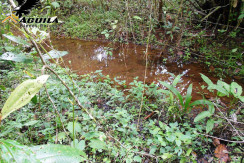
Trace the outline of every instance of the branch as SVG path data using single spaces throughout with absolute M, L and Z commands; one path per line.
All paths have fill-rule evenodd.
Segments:
M 71 90 L 66 84 L 60 77 L 56 72 L 47 65 L 44 65 L 42 69 L 42 73 L 44 74 L 46 68 L 47 69 L 53 73 L 61 82 L 66 88 L 74 99 L 75 99 L 76 102 L 79 107 L 80 108 L 86 112 L 90 117 L 92 119 L 96 122 L 95 118 L 83 107 L 78 99 Z
M 220 138 L 213 136 L 205 134 L 200 133 L 196 133 L 202 135 L 209 137 L 218 139 L 226 142 L 239 143 L 244 143 L 244 141 L 234 141 Z

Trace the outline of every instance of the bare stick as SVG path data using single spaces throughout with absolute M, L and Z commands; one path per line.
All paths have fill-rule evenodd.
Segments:
M 226 142 L 239 143 L 244 143 L 244 141 L 234 141 L 220 138 L 213 136 L 205 134 L 200 133 L 196 133 L 202 135 L 209 137 L 218 139 Z
M 56 112 L 60 119 L 60 121 L 62 125 L 64 131 L 67 137 L 69 137 L 69 136 L 64 126 L 63 122 L 61 118 L 61 116 L 56 106 L 50 96 L 46 87 L 46 85 L 44 85 L 45 90 L 49 100 L 52 104 L 54 109 L 55 109 Z

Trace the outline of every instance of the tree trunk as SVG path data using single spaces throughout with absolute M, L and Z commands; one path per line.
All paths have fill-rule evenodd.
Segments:
M 163 4 L 163 0 L 159 0 L 159 4 L 158 13 L 159 14 L 158 18 L 159 24 L 160 26 L 164 25 L 163 20 L 163 9 L 162 11 Z

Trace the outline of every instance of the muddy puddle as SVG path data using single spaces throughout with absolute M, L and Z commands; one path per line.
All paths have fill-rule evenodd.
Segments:
M 70 53 L 68 55 L 64 56 L 65 64 L 75 72 L 80 75 L 89 73 L 94 72 L 97 70 L 102 70 L 103 75 L 108 75 L 112 78 L 117 77 L 117 79 L 126 80 L 127 84 L 133 81 L 134 77 L 138 77 L 138 80 L 143 81 L 144 77 L 145 65 L 145 47 L 143 46 L 132 44 L 113 44 L 105 42 L 90 41 L 86 41 L 69 39 L 54 39 L 52 43 L 55 49 L 62 51 L 67 51 Z M 171 74 L 175 75 L 184 74 L 181 81 L 178 85 L 179 90 L 184 93 L 188 87 L 189 83 L 193 83 L 193 100 L 203 98 L 198 92 L 202 91 L 201 87 L 204 83 L 199 73 L 202 73 L 209 77 L 213 82 L 217 82 L 217 78 L 213 77 L 213 74 L 208 72 L 202 64 L 196 63 L 184 64 L 171 60 L 167 54 L 162 56 L 160 55 L 161 51 L 153 49 L 149 49 L 148 53 L 149 55 L 146 83 L 149 84 L 153 82 L 156 83 L 160 83 L 157 81 L 166 81 L 170 82 L 174 79 Z M 231 82 L 231 79 L 226 79 L 227 84 Z M 165 62 L 166 58 L 168 60 Z

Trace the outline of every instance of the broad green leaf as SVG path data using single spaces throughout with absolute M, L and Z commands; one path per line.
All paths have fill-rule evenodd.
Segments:
M 207 122 L 206 129 L 206 133 L 208 133 L 213 129 L 214 125 L 214 120 L 213 119 L 209 119 Z
M 55 8 L 59 8 L 60 6 L 58 2 L 52 2 L 51 5 Z
M 76 147 L 76 148 L 80 150 L 84 150 L 86 146 L 85 144 L 85 140 L 81 140 Z
M 225 82 L 224 82 L 220 80 L 218 80 L 217 83 L 217 85 L 222 85 L 224 89 L 228 92 L 230 92 L 230 85 Z
M 218 83 L 215 88 L 216 90 L 224 95 L 229 96 L 229 92 L 227 92 L 227 91 L 222 85 L 218 85 Z
M 233 97 L 237 97 L 236 98 L 241 96 L 242 92 L 242 87 L 238 84 L 236 82 L 232 82 L 231 85 L 231 93 L 235 96 Z
M 208 111 L 204 111 L 200 113 L 195 117 L 194 122 L 197 122 L 211 115 L 212 114 Z
M 19 37 L 18 37 L 11 35 L 3 34 L 3 36 L 16 43 L 21 44 L 25 46 L 30 46 L 30 44 L 26 41 Z
M 31 99 L 35 96 L 35 94 L 39 92 L 39 91 L 42 87 L 45 82 L 46 84 L 47 78 L 48 80 L 49 75 L 43 75 L 35 79 L 30 79 L 20 84 L 11 94 L 7 100 L 3 108 L 2 109 L 0 119 L 4 119 L 5 118 L 11 113 L 22 107 L 28 103 L 29 103 Z
M 74 132 L 77 133 L 81 132 L 82 130 L 81 131 L 81 127 L 80 123 L 76 123 L 78 122 L 74 123 Z M 69 132 L 73 134 L 73 122 L 69 122 L 67 128 Z
M 66 139 L 66 135 L 65 132 L 61 132 L 59 133 L 58 134 L 56 138 L 56 134 L 54 137 L 53 135 L 53 140 L 54 142 L 57 138 L 59 142 L 61 142 L 65 140 Z
M 1 157 L 0 158 L 0 162 L 18 162 L 23 163 L 21 162 L 32 163 L 32 162 L 36 163 L 40 162 L 35 156 L 34 152 L 33 152 L 26 146 L 22 145 L 15 141 L 11 140 L 6 140 L 0 139 L 0 153 Z
M 104 142 L 99 139 L 91 139 L 91 142 L 89 144 L 90 147 L 94 149 L 106 149 L 106 145 L 105 142 Z
M 7 52 L 5 53 L 0 56 L 0 60 L 5 60 L 17 62 L 23 62 L 28 63 L 33 61 L 34 60 L 30 57 L 25 56 L 27 55 L 21 54 L 15 54 L 11 52 Z
M 65 145 L 53 144 L 49 144 L 47 145 L 43 145 L 32 147 L 31 150 L 36 153 L 36 158 L 40 160 L 41 162 L 46 163 L 46 162 L 51 163 L 70 163 L 68 162 L 76 163 L 83 162 L 85 161 L 87 157 L 85 153 L 82 151 L 72 147 Z
M 202 78 L 209 86 L 214 84 L 213 83 L 207 76 L 206 76 L 200 73 L 200 74 Z
M 68 54 L 68 52 L 66 51 L 62 51 L 52 50 L 47 53 L 49 54 L 44 54 L 43 57 L 44 60 L 46 60 L 58 58 L 62 57 Z
M 192 98 L 191 93 L 192 95 L 192 85 L 191 83 L 187 90 L 187 93 L 185 99 L 185 111 L 186 111 L 189 105 Z
M 177 89 L 175 88 L 171 85 L 165 82 L 159 82 L 166 87 L 175 94 L 178 98 L 180 102 L 181 106 L 183 106 L 183 98 Z
M 239 98 L 241 102 L 244 102 L 244 96 L 240 96 Z

